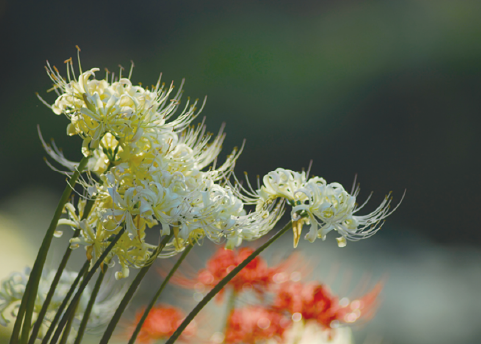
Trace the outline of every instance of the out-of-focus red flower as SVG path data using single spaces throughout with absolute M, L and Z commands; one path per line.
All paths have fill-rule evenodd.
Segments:
M 324 328 L 330 329 L 333 321 L 344 323 L 353 323 L 362 317 L 366 318 L 372 316 L 377 304 L 376 300 L 378 295 L 382 288 L 382 284 L 378 283 L 372 290 L 364 296 L 360 298 L 350 302 L 346 299 L 339 300 L 336 296 L 332 295 L 327 286 L 317 283 L 309 283 L 307 284 L 288 282 L 280 285 L 274 301 L 274 309 L 281 311 L 286 311 L 292 314 L 294 320 L 314 320 Z
M 305 319 L 303 320 L 315 320 L 325 328 L 330 328 L 331 321 L 338 320 L 338 312 L 340 308 L 337 298 L 331 295 L 326 286 L 315 283 L 303 284 L 299 282 L 287 282 L 281 284 L 278 290 L 274 303 L 274 308 L 280 311 L 286 311 L 293 315 L 293 318 L 299 317 L 295 320 Z
M 255 251 L 250 248 L 242 248 L 237 252 L 233 250 L 222 249 L 218 250 L 214 256 L 207 262 L 207 267 L 199 272 L 198 277 L 199 282 L 208 287 L 213 287 L 231 271 L 251 254 Z M 269 287 L 272 282 L 272 276 L 276 273 L 276 269 L 269 268 L 266 262 L 261 257 L 257 256 L 228 283 L 236 292 L 240 292 L 244 288 L 251 288 L 260 295 L 268 291 Z
M 199 271 L 195 279 L 189 279 L 178 274 L 170 280 L 174 283 L 189 288 L 195 288 L 198 290 L 207 290 L 214 287 L 220 281 L 231 271 L 250 255 L 254 250 L 250 248 L 242 248 L 239 250 L 230 250 L 221 248 L 207 261 L 206 268 Z M 251 289 L 261 297 L 267 292 L 270 291 L 274 276 L 279 272 L 287 267 L 291 262 L 288 260 L 276 267 L 269 268 L 265 260 L 257 256 L 226 285 L 230 287 L 237 293 L 242 291 Z M 221 299 L 224 289 L 217 295 L 217 300 Z
M 240 308 L 233 310 L 228 320 L 225 336 L 225 343 L 230 344 L 242 343 L 247 344 L 252 344 L 264 341 L 268 339 L 274 338 L 280 341 L 286 328 L 290 325 L 291 321 L 279 312 L 274 310 L 265 308 L 260 306 L 249 306 L 251 307 Z
M 151 309 L 143 325 L 142 326 L 138 336 L 138 341 L 144 343 L 150 343 L 157 340 L 169 338 L 175 331 L 182 322 L 185 317 L 182 311 L 175 307 L 166 305 L 157 305 Z M 193 335 L 195 331 L 195 326 L 192 322 L 182 334 L 180 338 L 185 340 L 188 337 Z M 140 320 L 144 312 L 144 309 L 136 314 L 135 326 Z

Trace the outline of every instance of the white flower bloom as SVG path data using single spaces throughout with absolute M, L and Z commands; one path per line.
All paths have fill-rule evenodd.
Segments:
M 291 217 L 293 222 L 294 242 L 294 247 L 296 247 L 300 238 L 302 229 L 305 224 L 311 224 L 310 229 L 305 238 L 313 243 L 317 238 L 324 239 L 330 231 L 335 230 L 341 235 L 337 240 L 340 247 L 346 246 L 346 240 L 355 241 L 373 236 L 382 226 L 383 220 L 391 214 L 397 207 L 390 211 L 389 208 L 392 198 L 388 195 L 377 209 L 371 213 L 363 216 L 354 215 L 361 209 L 355 201 L 360 189 L 355 189 L 352 195 L 345 191 L 342 185 L 338 183 L 327 184 L 323 178 L 313 177 L 307 180 L 305 174 L 279 168 L 263 177 L 263 183 L 256 195 L 249 183 L 248 189 L 238 186 L 239 192 L 243 194 L 243 200 L 248 203 L 256 202 L 259 207 L 277 198 L 283 198 L 292 206 Z
M 356 202 L 356 197 L 359 192 L 359 188 L 355 190 L 352 195 L 345 191 L 341 184 L 337 183 L 326 184 L 317 182 L 312 178 L 305 186 L 297 191 L 307 197 L 306 203 L 295 206 L 292 210 L 292 216 L 294 220 L 300 220 L 302 216 L 308 218 L 311 225 L 309 232 L 306 237 L 309 241 L 314 242 L 316 238 L 325 239 L 327 233 L 335 229 L 341 236 L 337 239 L 340 247 L 345 246 L 346 240 L 356 241 L 370 237 L 376 233 L 383 225 L 383 220 L 391 214 L 397 207 L 390 211 L 389 209 L 392 198 L 388 195 L 372 213 L 362 216 L 355 215 L 363 206 L 359 207 Z
M 84 189 L 84 197 L 94 201 L 93 209 L 83 218 L 71 204 L 66 205 L 69 217 L 58 222 L 80 230 L 80 236 L 71 240 L 71 248 L 85 246 L 87 258 L 93 263 L 104 251 L 112 239 L 122 228 L 127 229 L 105 260 L 109 264 L 119 261 L 121 268 L 116 277 L 127 277 L 130 267 L 141 267 L 151 262 L 151 255 L 156 246 L 146 242 L 146 228 L 161 224 L 161 237 L 173 232 L 174 238 L 160 256 L 169 256 L 183 250 L 188 243 L 195 243 L 206 237 L 215 242 L 227 241 L 229 247 L 238 245 L 244 240 L 255 240 L 271 230 L 282 214 L 284 202 L 274 202 L 277 197 L 287 197 L 290 202 L 303 201 L 307 196 L 294 192 L 306 179 L 305 174 L 279 169 L 265 179 L 266 187 L 259 193 L 241 197 L 239 190 L 228 183 L 236 161 L 243 149 L 235 148 L 222 164 L 216 164 L 225 137 L 223 125 L 217 135 L 207 133 L 204 123 L 190 127 L 192 121 L 202 110 L 205 103 L 187 102 L 178 116 L 171 119 L 180 105 L 182 84 L 174 95 L 172 85 L 166 87 L 158 81 L 156 85 L 149 89 L 133 85 L 129 78 L 123 77 L 100 80 L 95 79 L 98 67 L 83 72 L 79 63 L 80 75 L 75 77 L 72 60 L 67 60 L 67 79 L 61 76 L 55 67 L 47 66 L 58 97 L 50 108 L 57 114 L 63 114 L 71 121 L 67 129 L 68 135 L 78 135 L 83 138 L 82 153 L 88 158 L 86 178 L 80 178 L 79 183 Z M 72 172 L 78 164 L 67 160 L 55 146 L 44 144 L 49 156 Z M 247 213 L 243 206 L 257 203 L 256 211 Z
M 78 80 L 75 78 L 72 61 L 68 59 L 67 64 L 68 80 L 63 79 L 55 67 L 48 65 L 47 70 L 55 84 L 54 88 L 59 95 L 54 105 L 50 106 L 55 114 L 65 114 L 71 121 L 67 129 L 69 135 L 80 135 L 84 140 L 84 146 L 88 145 L 91 150 L 96 149 L 105 133 L 109 133 L 126 142 L 135 142 L 145 133 L 146 137 L 156 136 L 173 131 L 179 132 L 185 129 L 193 119 L 199 114 L 195 112 L 195 103 L 191 106 L 187 103 L 186 107 L 176 120 L 166 123 L 167 119 L 174 113 L 180 104 L 181 88 L 169 103 L 169 96 L 173 89 L 173 84 L 167 89 L 160 85 L 160 79 L 155 87 L 151 91 L 139 86 L 133 86 L 129 78 L 121 78 L 117 81 L 95 80 L 95 73 L 100 69 L 94 68 L 86 72 L 81 71 Z
M 256 240 L 263 236 L 273 229 L 284 213 L 284 202 L 273 202 L 263 209 L 258 209 L 254 212 L 241 216 L 237 217 L 232 231 L 228 232 L 226 235 L 227 239 L 226 248 L 231 248 L 239 246 L 243 240 L 251 241 Z
M 262 205 L 266 202 L 280 197 L 284 198 L 292 205 L 302 201 L 306 199 L 305 195 L 295 192 L 306 183 L 306 173 L 304 172 L 300 173 L 289 170 L 279 168 L 274 171 L 270 172 L 263 177 L 263 184 L 259 191 L 259 204 Z
M 18 311 L 30 273 L 30 268 L 26 268 L 24 272 L 17 272 L 13 273 L 7 278 L 2 281 L 0 292 L 0 324 L 5 326 L 14 319 Z M 38 339 L 42 339 L 62 302 L 69 290 L 72 284 L 77 276 L 77 272 L 72 272 L 64 271 L 60 279 L 53 297 L 50 303 L 41 328 L 38 335 Z M 114 306 L 119 300 L 119 295 L 112 295 L 110 298 L 95 302 L 92 310 L 92 314 L 87 325 L 87 329 L 97 328 L 105 325 L 116 309 Z M 41 278 L 37 295 L 35 301 L 33 319 L 35 321 L 41 309 L 50 288 L 51 283 L 57 271 L 44 271 Z M 90 298 L 91 291 L 88 286 L 82 294 L 76 313 L 72 335 L 74 336 Z

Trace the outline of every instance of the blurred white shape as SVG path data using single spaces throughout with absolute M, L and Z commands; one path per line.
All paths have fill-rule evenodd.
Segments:
M 323 329 L 315 321 L 309 321 L 304 324 L 304 322 L 296 322 L 285 332 L 283 344 L 354 344 L 350 328 L 346 327 L 341 327 L 329 330 Z M 278 343 L 274 339 L 268 342 L 268 344 Z
M 3 262 L 0 266 L 0 281 L 11 274 L 12 271 L 21 271 L 28 265 L 32 264 L 35 258 L 36 251 L 25 242 L 25 234 L 17 224 L 13 220 L 2 214 L 0 214 L 0 234 L 1 238 L 0 243 L 0 261 Z

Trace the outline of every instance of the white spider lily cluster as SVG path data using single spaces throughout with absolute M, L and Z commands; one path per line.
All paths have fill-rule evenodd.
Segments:
M 180 105 L 181 88 L 171 97 L 173 86 L 167 88 L 159 81 L 150 89 L 133 85 L 128 76 L 116 78 L 96 80 L 97 67 L 83 73 L 79 63 L 80 77 L 75 77 L 72 59 L 67 61 L 67 79 L 63 79 L 57 69 L 48 65 L 47 69 L 54 83 L 58 97 L 53 106 L 46 103 L 56 114 L 64 114 L 70 121 L 67 128 L 68 135 L 78 135 L 83 138 L 82 153 L 89 158 L 87 169 L 88 177 L 80 182 L 85 189 L 84 198 L 76 205 L 69 203 L 64 207 L 68 217 L 59 221 L 59 225 L 68 225 L 80 232 L 78 237 L 71 239 L 71 248 L 84 246 L 92 263 L 106 250 L 115 235 L 126 229 L 107 257 L 106 262 L 112 265 L 116 256 L 122 270 L 115 273 L 117 278 L 128 277 L 130 267 L 140 268 L 151 262 L 156 245 L 146 242 L 146 229 L 159 224 L 161 236 L 173 234 L 173 238 L 158 257 L 169 257 L 183 250 L 187 244 L 192 244 L 206 237 L 215 242 L 225 241 L 228 248 L 240 245 L 243 240 L 255 240 L 272 229 L 283 213 L 284 200 L 291 205 L 294 235 L 294 248 L 298 243 L 303 225 L 311 224 L 306 239 L 312 242 L 317 238 L 325 238 L 328 232 L 335 230 L 341 235 L 338 239 L 339 246 L 345 246 L 346 239 L 355 240 L 370 237 L 382 226 L 382 221 L 393 212 L 388 210 L 392 198 L 387 197 L 375 211 L 365 216 L 354 215 L 362 208 L 356 204 L 357 189 L 349 195 L 339 183 L 327 184 L 324 179 L 280 168 L 264 176 L 263 185 L 254 190 L 249 183 L 246 189 L 237 182 L 234 186 L 229 182 L 235 162 L 241 150 L 235 149 L 222 165 L 215 166 L 225 135 L 222 128 L 216 138 L 206 132 L 204 123 L 192 128 L 191 123 L 201 110 L 196 108 L 197 102 L 187 103 L 176 119 L 170 120 Z M 72 171 L 77 168 L 78 163 L 67 160 L 53 143 L 49 145 L 42 140 L 46 151 L 55 160 Z M 244 205 L 256 205 L 255 211 L 247 212 Z M 86 213 L 86 199 L 93 203 L 93 207 Z
M 15 319 L 30 273 L 30 268 L 26 268 L 24 272 L 17 272 L 13 273 L 7 278 L 2 281 L 0 292 L 0 324 L 6 326 L 10 321 Z M 64 271 L 61 276 L 60 280 L 49 306 L 38 335 L 39 340 L 43 338 L 58 310 L 61 304 L 78 274 L 77 272 Z M 114 305 L 119 301 L 119 294 L 115 294 L 106 299 L 96 301 L 92 309 L 91 315 L 87 324 L 88 329 L 93 330 L 103 326 L 113 314 L 115 309 Z M 35 320 L 43 305 L 56 271 L 44 271 L 41 278 L 37 295 L 35 301 L 33 319 Z M 91 295 L 90 287 L 87 287 L 83 293 L 78 306 L 74 320 L 74 326 L 71 335 L 75 335 L 75 329 L 79 326 Z
M 333 230 L 337 231 L 341 236 L 337 238 L 339 247 L 346 246 L 346 240 L 356 241 L 361 239 L 368 238 L 376 233 L 382 226 L 383 220 L 397 208 L 390 210 L 390 205 L 392 198 L 388 195 L 374 211 L 369 214 L 362 216 L 355 215 L 363 206 L 358 206 L 356 199 L 360 188 L 356 188 L 350 195 L 339 183 L 327 183 L 323 178 L 315 177 L 308 179 L 305 174 L 279 168 L 263 177 L 263 184 L 257 193 L 259 197 L 257 203 L 260 208 L 278 198 L 283 198 L 292 206 L 291 217 L 293 221 L 294 239 L 294 248 L 298 243 L 303 225 L 310 224 L 310 229 L 305 238 L 313 243 L 317 238 L 325 239 L 327 234 Z M 252 196 L 255 191 L 251 190 Z
M 240 151 L 235 149 L 222 165 L 216 167 L 216 160 L 225 136 L 222 129 L 216 137 L 206 133 L 203 123 L 194 128 L 189 125 L 202 109 L 196 109 L 197 102 L 186 105 L 181 113 L 174 120 L 168 121 L 180 106 L 181 89 L 172 98 L 173 86 L 167 88 L 159 82 L 149 90 L 140 86 L 133 86 L 129 78 L 122 77 L 99 80 L 95 79 L 97 67 L 83 73 L 80 66 L 80 76 L 75 78 L 72 60 L 67 60 L 67 79 L 63 78 L 54 66 L 46 68 L 55 84 L 54 89 L 59 95 L 53 106 L 47 105 L 57 114 L 64 114 L 70 121 L 66 131 L 70 135 L 79 135 L 83 140 L 82 154 L 89 158 L 87 168 L 89 177 L 81 182 L 85 190 L 84 198 L 94 202 L 92 210 L 85 214 L 86 200 L 80 200 L 77 206 L 69 202 L 65 208 L 68 217 L 60 220 L 59 225 L 68 225 L 81 232 L 78 237 L 71 239 L 71 247 L 84 246 L 92 263 L 104 252 L 115 234 L 125 227 L 125 231 L 105 261 L 112 265 L 116 256 L 122 270 L 115 273 L 117 278 L 128 277 L 130 267 L 140 268 L 151 262 L 152 253 L 158 246 L 146 242 L 146 229 L 160 224 L 162 235 L 174 234 L 174 238 L 161 253 L 159 257 L 169 257 L 184 249 L 186 245 L 207 237 L 215 242 L 226 241 L 228 248 L 238 245 L 244 240 L 254 240 L 268 232 L 282 215 L 282 202 L 268 204 L 248 213 L 236 187 L 232 186 L 227 182 Z M 43 143 L 48 153 L 55 160 L 72 171 L 79 164 L 67 160 L 55 146 Z

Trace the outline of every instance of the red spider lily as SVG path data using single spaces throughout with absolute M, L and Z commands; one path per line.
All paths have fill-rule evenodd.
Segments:
M 144 343 L 150 343 L 162 339 L 166 339 L 170 337 L 181 323 L 185 317 L 182 311 L 175 307 L 166 305 L 158 305 L 152 308 L 140 330 L 138 337 L 138 341 Z M 192 322 L 182 334 L 180 338 L 183 339 L 193 335 L 195 331 L 195 326 Z M 136 316 L 135 325 L 139 322 L 144 312 L 143 310 L 137 313 Z
M 200 291 L 214 287 L 222 279 L 253 252 L 254 250 L 250 248 L 242 248 L 238 251 L 221 248 L 207 261 L 206 268 L 199 271 L 196 278 L 192 279 L 177 275 L 171 279 L 171 282 L 189 288 L 195 288 Z M 275 279 L 275 275 L 284 270 L 294 261 L 290 258 L 277 266 L 278 267 L 269 268 L 265 260 L 257 256 L 226 285 L 232 287 L 235 293 L 250 289 L 257 293 L 259 297 L 263 297 L 271 288 Z M 217 295 L 217 300 L 221 300 L 224 289 Z M 297 260 L 297 256 L 292 258 Z
M 332 321 L 337 320 L 340 307 L 337 298 L 332 296 L 324 285 L 314 283 L 306 284 L 291 282 L 280 284 L 274 303 L 274 308 L 280 311 L 286 311 L 294 315 L 294 319 L 297 315 L 300 321 L 300 315 L 305 320 L 309 320 L 314 319 L 324 327 L 329 328 Z
M 240 308 L 233 310 L 229 317 L 224 342 L 227 344 L 241 343 L 248 344 L 252 344 L 264 341 L 268 339 L 274 338 L 280 341 L 286 329 L 291 323 L 290 319 L 286 317 L 277 311 L 259 306 L 249 306 L 251 307 Z
M 207 263 L 207 267 L 199 272 L 198 277 L 199 282 L 208 287 L 213 287 L 229 273 L 233 269 L 251 254 L 254 250 L 247 248 L 242 248 L 237 252 L 232 250 L 220 249 L 215 254 Z M 260 295 L 266 292 L 269 288 L 276 270 L 268 267 L 267 264 L 261 257 L 257 256 L 228 283 L 235 292 L 239 292 L 244 288 L 251 288 Z
M 382 288 L 382 283 L 378 283 L 368 294 L 356 300 L 350 302 L 344 299 L 340 302 L 337 297 L 332 295 L 327 286 L 317 283 L 309 283 L 307 284 L 288 282 L 280 285 L 274 301 L 274 309 L 281 311 L 286 311 L 293 315 L 293 318 L 308 320 L 314 320 L 325 329 L 330 329 L 332 324 L 336 321 L 342 323 L 352 323 L 361 318 L 366 318 L 373 315 L 377 301 L 377 297 Z

